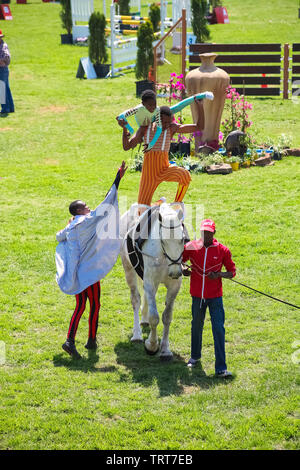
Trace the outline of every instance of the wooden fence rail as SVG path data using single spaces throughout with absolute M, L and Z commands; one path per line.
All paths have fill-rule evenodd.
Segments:
M 223 69 L 230 75 L 231 81 L 239 93 L 256 96 L 279 96 L 282 94 L 284 99 L 288 99 L 289 87 L 289 45 L 273 44 L 190 44 L 189 70 L 199 67 L 201 60 L 199 55 L 203 53 L 226 53 L 217 56 L 215 60 L 216 65 Z M 300 66 L 293 66 L 293 73 L 300 73 Z M 295 55 L 295 63 L 300 63 L 300 55 Z M 295 48 L 295 52 L 300 50 L 299 44 L 294 44 Z
M 294 43 L 292 47 L 292 92 L 293 94 L 297 93 L 298 95 L 300 94 L 296 91 L 299 90 L 300 86 L 300 65 L 293 65 L 296 64 L 300 64 L 300 47 L 300 43 Z M 298 86 L 297 88 L 295 87 L 296 83 L 294 82 L 298 82 Z M 299 54 L 295 54 L 298 52 Z

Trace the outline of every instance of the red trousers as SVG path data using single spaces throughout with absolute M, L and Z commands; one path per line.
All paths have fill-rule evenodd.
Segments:
M 67 338 L 73 340 L 75 339 L 76 334 L 79 322 L 84 311 L 85 311 L 87 298 L 89 299 L 90 306 L 89 323 L 89 338 L 94 339 L 96 338 L 96 336 L 98 325 L 98 319 L 100 307 L 100 295 L 101 291 L 100 286 L 100 281 L 87 288 L 82 292 L 76 295 L 76 306 L 70 322 Z

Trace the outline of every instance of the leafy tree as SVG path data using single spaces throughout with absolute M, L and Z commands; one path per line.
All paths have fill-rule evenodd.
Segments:
M 90 17 L 89 22 L 89 29 L 90 33 L 89 40 L 89 58 L 93 64 L 103 64 L 107 62 L 108 56 L 106 46 L 106 39 L 105 35 L 106 21 L 104 14 L 97 12 L 93 12 Z
M 148 21 L 139 27 L 137 35 L 137 49 L 138 47 L 135 73 L 137 79 L 142 79 L 147 80 L 150 67 L 153 67 L 154 58 L 153 49 L 153 42 L 155 39 L 152 24 Z
M 193 32 L 196 37 L 197 43 L 203 43 L 210 38 L 210 34 L 206 17 L 207 4 L 206 0 L 192 0 L 191 5 L 193 19 L 192 20 L 192 24 Z

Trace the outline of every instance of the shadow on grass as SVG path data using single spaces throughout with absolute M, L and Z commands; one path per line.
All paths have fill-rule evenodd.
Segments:
M 91 349 L 88 353 L 88 357 L 82 357 L 79 359 L 74 359 L 64 353 L 57 354 L 53 358 L 53 363 L 55 367 L 65 367 L 71 370 L 78 370 L 84 372 L 101 372 L 105 373 L 110 372 L 114 372 L 118 369 L 114 366 L 95 367 L 95 364 L 97 364 L 99 359 L 99 354 L 95 351 L 91 351 Z
M 115 346 L 115 351 L 117 358 L 117 363 L 126 367 L 130 372 L 130 378 L 124 373 L 120 375 L 120 381 L 123 382 L 129 380 L 141 384 L 146 387 L 152 386 L 155 381 L 159 389 L 160 396 L 178 395 L 197 392 L 197 389 L 208 389 L 213 388 L 225 382 L 229 384 L 231 380 L 226 380 L 218 378 L 213 375 L 206 375 L 200 362 L 196 367 L 191 369 L 187 367 L 186 362 L 180 355 L 174 354 L 172 361 L 166 362 L 161 361 L 159 357 L 159 353 L 154 356 L 149 356 L 145 351 L 143 343 L 132 343 L 130 341 L 120 342 Z

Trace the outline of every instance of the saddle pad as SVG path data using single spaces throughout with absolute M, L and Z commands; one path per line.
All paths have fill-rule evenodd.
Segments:
M 153 206 L 141 217 L 135 227 L 127 235 L 127 249 L 129 258 L 132 265 L 139 277 L 143 280 L 144 269 L 144 265 L 142 253 L 140 251 L 145 241 L 147 240 L 152 228 L 152 218 L 154 213 L 158 210 L 158 206 Z M 137 240 L 133 241 L 136 237 L 137 231 L 140 235 Z
M 136 250 L 134 245 L 132 239 L 128 233 L 127 238 L 127 249 L 129 258 L 132 265 L 136 272 L 143 281 L 144 267 L 143 257 L 140 252 Z

